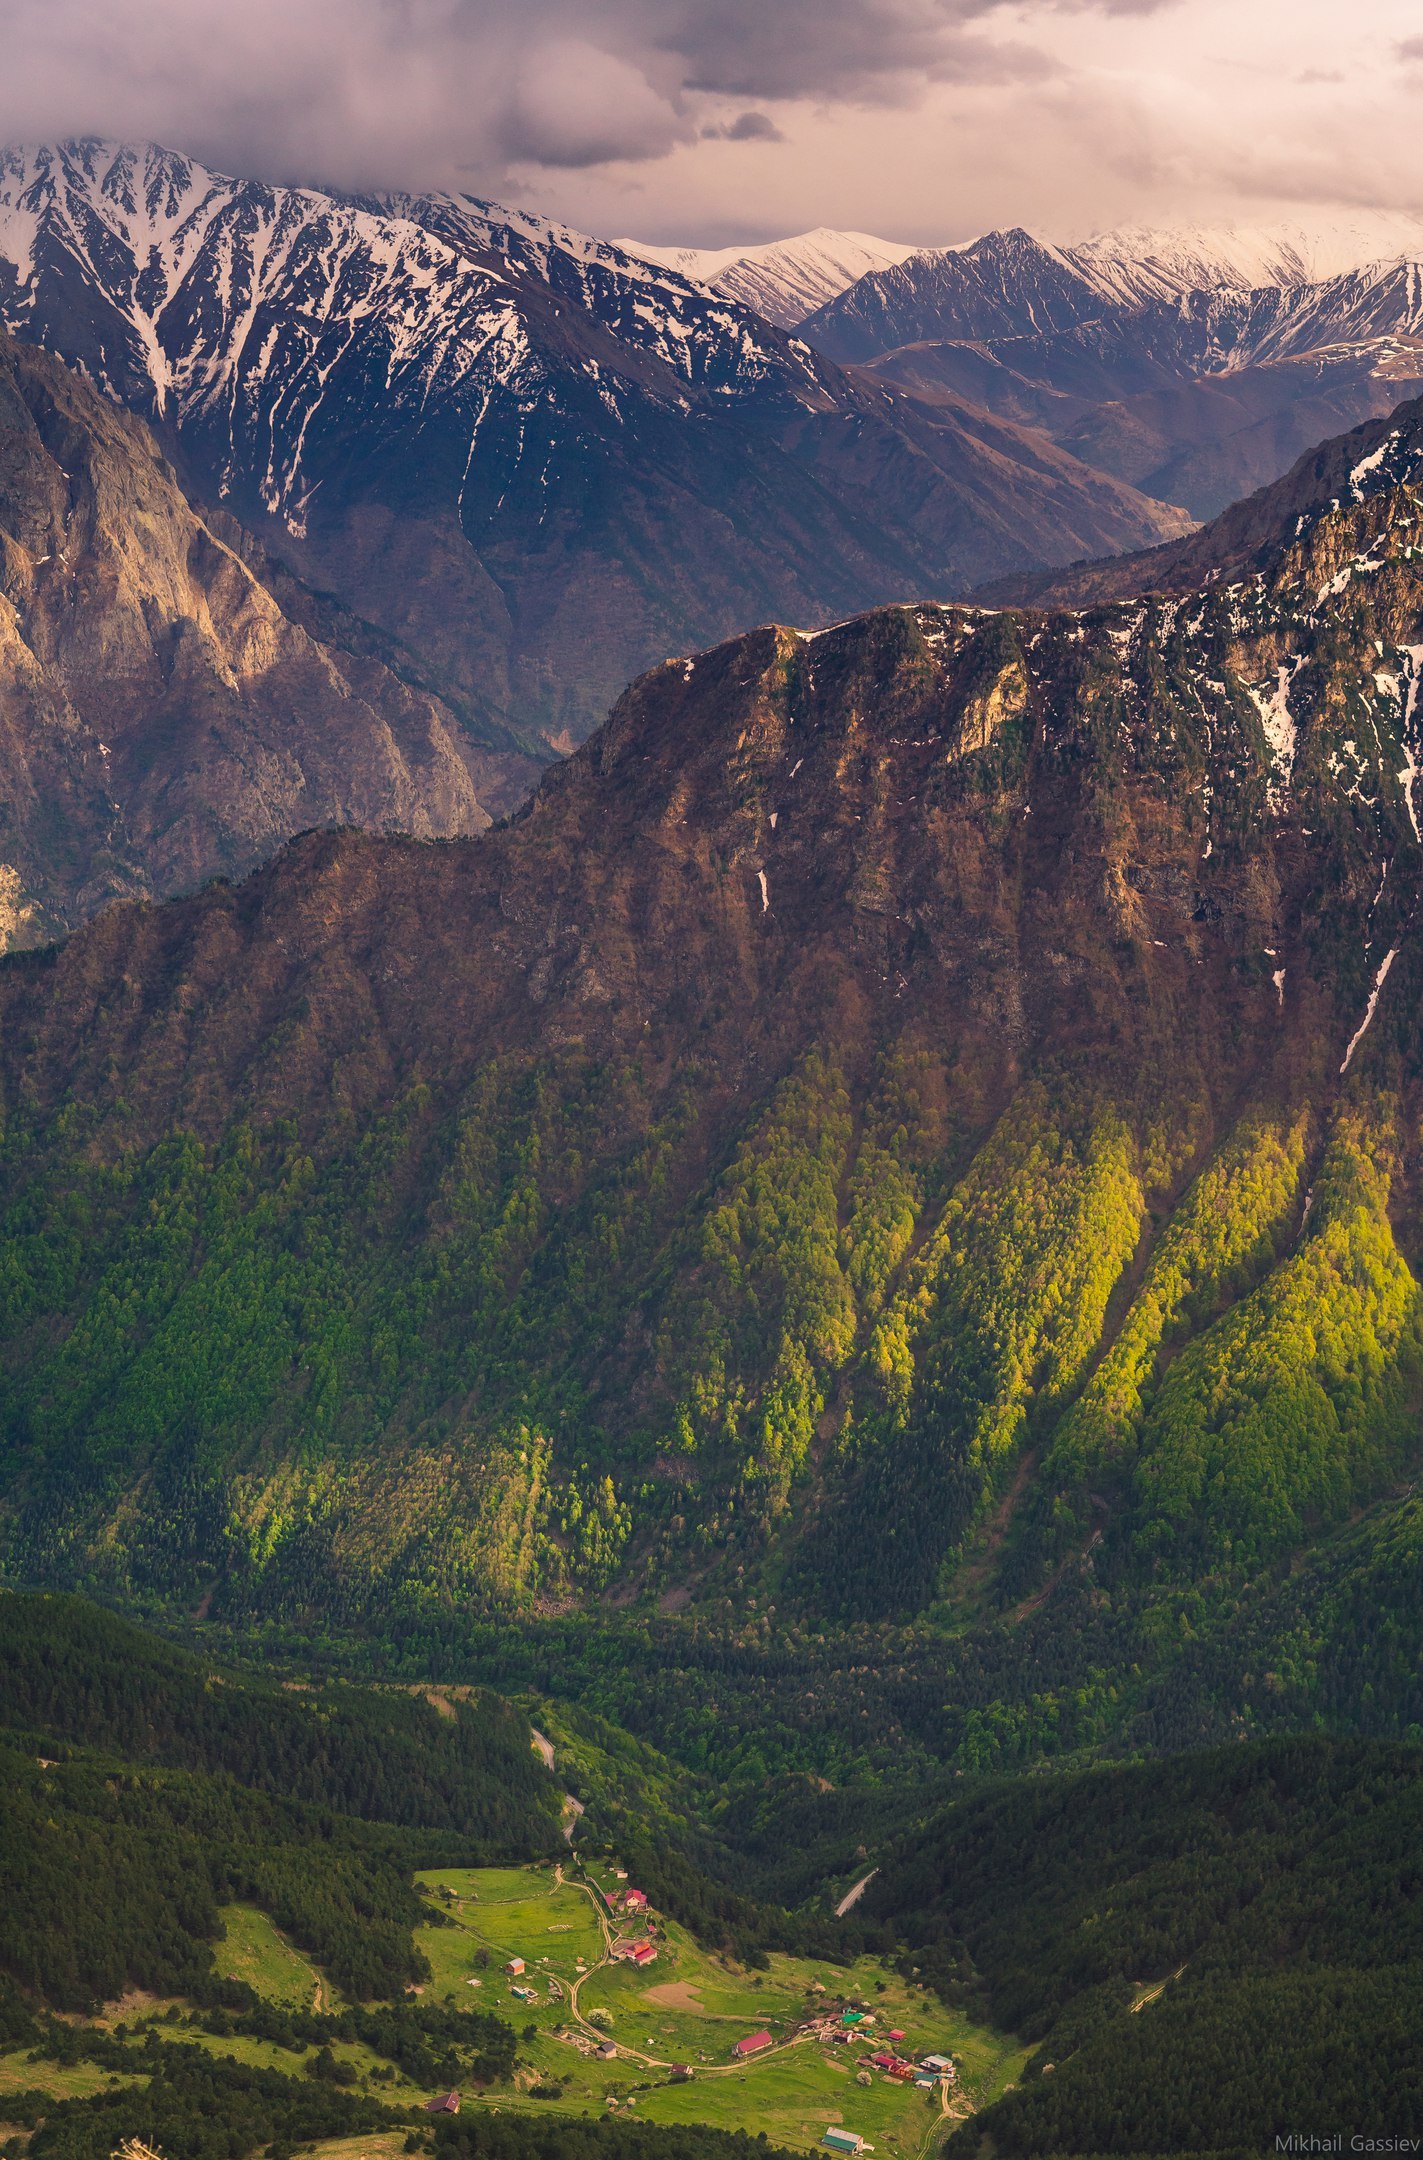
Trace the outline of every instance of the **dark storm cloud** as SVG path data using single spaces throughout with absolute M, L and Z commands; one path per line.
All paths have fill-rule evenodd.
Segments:
M 0 74 L 0 139 L 82 132 L 154 136 L 228 164 L 284 177 L 367 184 L 424 182 L 456 174 L 493 185 L 512 168 L 576 169 L 619 161 L 646 161 L 709 135 L 734 142 L 778 141 L 778 123 L 762 104 L 802 99 L 861 107 L 914 105 L 935 83 L 1032 80 L 1046 65 L 1030 42 L 1010 47 L 979 34 L 995 0 L 0 0 L 6 64 Z M 1097 12 L 1146 13 L 1163 0 L 1098 0 Z M 1032 0 L 1040 15 L 1074 11 L 1080 0 Z
M 742 112 L 729 124 L 714 124 L 701 130 L 703 140 L 724 140 L 736 142 L 767 141 L 784 141 L 785 137 L 770 116 L 762 112 L 749 110 Z

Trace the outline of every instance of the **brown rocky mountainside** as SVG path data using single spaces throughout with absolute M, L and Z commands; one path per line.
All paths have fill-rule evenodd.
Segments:
M 988 1499 L 1022 1474 L 1017 1584 L 1092 1548 L 1103 1502 L 1124 1574 L 1275 1564 L 1406 1469 L 1418 1339 L 1420 743 L 1419 454 L 1401 437 L 1353 465 L 1341 499 L 1287 525 L 1265 571 L 1082 614 L 906 606 L 811 636 L 772 626 L 652 671 L 507 825 L 442 846 L 352 833 L 307 835 L 241 885 L 107 912 L 60 947 L 0 967 L 9 1290 L 0 1338 L 0 1551 L 27 1580 L 98 1581 L 183 1597 L 216 1585 L 233 1610 L 369 1612 L 720 1583 L 766 1568 L 776 1596 L 879 1618 L 929 1607 Z
M 268 582 L 189 503 L 143 422 L 115 407 L 47 354 L 0 336 L 0 948 L 34 943 L 74 925 L 112 897 L 174 893 L 216 875 L 241 876 L 300 829 L 336 823 L 433 835 L 477 832 L 537 768 L 473 748 L 440 700 L 398 678 L 375 654 L 366 628 L 273 574 Z

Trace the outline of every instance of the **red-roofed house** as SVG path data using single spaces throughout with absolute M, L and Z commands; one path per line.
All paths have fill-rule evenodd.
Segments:
M 759 2053 L 775 2044 L 769 2031 L 761 2030 L 737 2041 L 731 2051 L 735 2058 L 744 2059 Z
M 631 1887 L 624 1895 L 623 1902 L 625 1909 L 632 1911 L 640 1911 L 645 1909 L 648 1901 L 645 1892 Z

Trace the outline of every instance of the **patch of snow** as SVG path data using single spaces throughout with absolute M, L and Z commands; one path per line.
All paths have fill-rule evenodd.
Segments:
M 763 868 L 757 872 L 760 888 L 763 913 L 769 910 L 769 896 L 767 876 Z
M 1410 667 L 1407 697 L 1402 719 L 1403 750 L 1406 762 L 1396 777 L 1403 793 L 1415 840 L 1423 843 L 1413 789 L 1419 772 L 1412 737 L 1416 722 L 1416 710 L 1420 684 L 1420 671 L 1423 667 L 1423 645 L 1405 648 Z
M 1273 807 L 1278 801 L 1280 788 L 1287 789 L 1291 781 L 1296 754 L 1297 728 L 1289 706 L 1289 689 L 1303 661 L 1300 656 L 1278 665 L 1275 688 L 1267 694 L 1263 689 L 1246 686 L 1259 714 L 1279 782 L 1279 788 L 1272 782 L 1270 794 Z
M 851 1910 L 860 1899 L 869 1883 L 879 1871 L 877 1867 L 872 1869 L 855 1883 L 835 1907 L 835 1917 L 842 1917 Z
M 1376 471 L 1383 463 L 1390 449 L 1399 439 L 1399 430 L 1394 430 L 1384 438 L 1375 450 L 1357 463 L 1349 473 L 1349 485 L 1355 502 L 1363 500 L 1365 491 L 1361 483 L 1370 473 Z
M 1341 1077 L 1347 1071 L 1357 1047 L 1367 1030 L 1374 1016 L 1381 990 L 1400 948 L 1396 947 L 1389 950 L 1379 967 L 1372 986 L 1363 1018 L 1349 1043 L 1339 1069 Z

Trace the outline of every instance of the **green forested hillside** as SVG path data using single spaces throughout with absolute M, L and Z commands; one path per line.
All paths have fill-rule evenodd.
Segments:
M 901 1826 L 879 1820 L 878 1871 L 862 1899 L 867 1924 L 893 1927 L 909 1961 L 952 1999 L 971 2000 L 1038 2045 L 1018 2089 L 954 2136 L 952 2155 L 1266 2150 L 1308 2111 L 1320 2134 L 1418 2136 L 1423 2129 L 1423 1909 L 1417 1856 L 1423 1844 L 1423 1750 L 1295 1738 L 1068 1776 L 993 1781 L 945 1806 L 916 1812 L 905 1795 Z M 813 1842 L 815 1809 L 781 1834 Z
M 1222 2153 L 1270 2145 L 1309 2098 L 1332 2134 L 1375 2119 L 1408 2136 L 1423 2126 L 1423 1895 L 1423 1748 L 1293 1736 L 1080 1771 L 989 1777 L 887 1775 L 838 1788 L 804 1778 L 741 1785 L 679 1823 L 664 1798 L 657 1836 L 640 1840 L 633 1810 L 615 1815 L 621 1860 L 707 1947 L 765 1966 L 767 1949 L 794 1948 L 827 1974 L 868 1947 L 893 1961 L 927 2010 L 935 1999 L 985 2029 L 1016 2033 L 1031 2050 L 1017 2087 L 953 2133 L 953 2154 Z M 440 1906 L 411 1885 L 415 1866 L 462 1869 L 479 1849 L 453 1828 L 398 1828 L 258 1791 L 221 1771 L 180 1770 L 25 1735 L 11 1727 L 0 1746 L 0 2055 L 29 2063 L 30 2090 L 5 2091 L 9 2118 L 33 2129 L 32 2160 L 104 2160 L 124 2135 L 157 2141 L 167 2160 L 240 2160 L 248 2151 L 409 2121 L 410 2090 L 457 2083 L 498 2103 L 515 2073 L 516 2036 L 498 2016 L 407 1994 L 430 1974 L 411 1931 L 440 1921 Z M 68 1600 L 25 1600 L 27 1661 L 42 1664 L 47 1635 L 77 1691 L 90 1649 L 100 1676 L 85 1715 L 96 1728 L 107 1719 L 104 1649 L 138 1669 L 155 1730 L 172 1732 L 190 1696 L 193 1661 Z M 266 1913 L 347 2002 L 267 2001 L 223 1968 L 219 1906 Z M 475 2113 L 441 2141 L 451 2156 L 597 2154 L 614 2133 L 561 2118 L 536 2131 Z M 84 2014 L 137 1988 L 189 2007 L 148 2010 L 138 2024 L 86 2023 Z M 364 1731 L 392 1780 L 412 1754 L 409 1734 L 372 1714 Z M 53 2080 L 80 2065 L 109 2078 L 92 2096 L 57 2097 Z M 229 1671 L 213 1692 L 246 1694 L 254 1732 L 266 1692 Z M 845 1883 L 875 1869 L 851 1920 L 832 1917 Z M 626 1795 L 650 1758 L 622 1744 Z
M 423 1975 L 410 1930 L 423 1911 L 409 1886 L 410 1869 L 458 1856 L 463 1865 L 535 1855 L 560 1846 L 556 1789 L 532 1749 L 528 1723 L 494 1697 L 434 1706 L 410 1695 L 346 1687 L 293 1690 L 209 1665 L 76 1598 L 0 1595 L 0 1751 L 7 1831 L 0 1863 L 0 1969 L 54 2008 L 76 2011 L 135 1986 L 161 1993 L 200 1993 L 219 1931 L 218 1905 L 248 1899 L 273 1915 L 351 1998 L 392 1995 Z
M 432 1703 L 425 1695 L 332 1685 L 317 1690 L 212 1666 L 124 1619 L 69 1596 L 0 1595 L 0 1725 L 182 1770 L 235 1777 L 248 1787 L 372 1821 L 458 1832 L 486 1858 L 553 1849 L 560 1843 L 558 1794 L 532 1747 L 528 1721 L 495 1695 L 466 1693 Z

